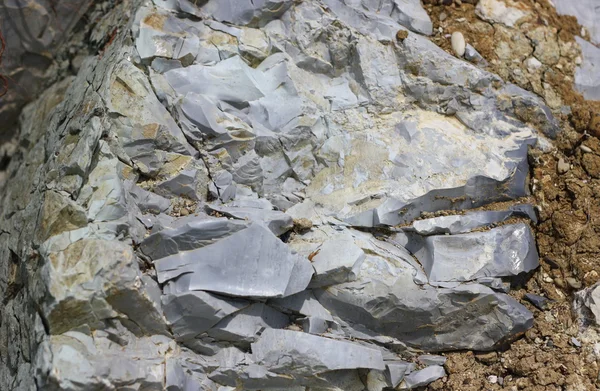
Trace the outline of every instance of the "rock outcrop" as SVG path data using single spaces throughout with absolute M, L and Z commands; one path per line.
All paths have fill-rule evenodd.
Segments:
M 430 42 L 431 22 L 418 1 L 392 0 L 387 8 L 374 1 L 318 0 L 295 2 L 288 0 L 241 1 L 123 0 L 110 11 L 103 33 L 115 34 L 101 55 L 86 58 L 76 76 L 57 82 L 24 109 L 19 121 L 19 149 L 8 168 L 9 180 L 1 185 L 0 249 L 1 339 L 9 354 L 0 356 L 0 389 L 89 390 L 112 389 L 182 390 L 283 389 L 363 390 L 419 387 L 445 375 L 442 360 L 418 354 L 463 349 L 490 350 L 525 332 L 533 322 L 532 313 L 506 293 L 512 277 L 536 269 L 539 258 L 529 225 L 536 217 L 530 205 L 516 205 L 505 210 L 462 212 L 502 201 L 513 201 L 529 194 L 527 149 L 558 132 L 558 125 L 541 99 L 467 62 L 449 55 Z M 445 216 L 419 221 L 423 213 L 446 211 Z M 311 222 L 302 230 L 294 228 L 297 221 Z M 537 126 L 522 121 L 524 112 Z M 406 32 L 406 39 L 397 40 L 397 31 Z

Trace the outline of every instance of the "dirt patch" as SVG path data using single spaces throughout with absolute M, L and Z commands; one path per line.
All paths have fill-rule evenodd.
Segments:
M 573 293 L 600 280 L 600 142 L 600 102 L 585 101 L 573 87 L 575 67 L 582 61 L 580 50 L 574 39 L 582 30 L 574 17 L 558 15 L 547 0 L 522 0 L 519 7 L 529 13 L 513 27 L 489 23 L 476 16 L 474 5 L 463 2 L 429 0 L 425 6 L 435 26 L 432 41 L 451 54 L 450 34 L 459 30 L 486 61 L 485 69 L 499 75 L 506 80 L 543 97 L 560 123 L 561 131 L 554 143 L 555 148 L 549 151 L 531 150 L 530 157 L 532 176 L 531 184 L 534 202 L 538 207 L 539 223 L 535 228 L 541 266 L 523 285 L 509 293 L 534 312 L 535 326 L 510 346 L 496 352 L 482 353 L 464 352 L 448 353 L 446 368 L 448 376 L 429 385 L 429 390 L 458 390 L 465 391 L 488 390 L 600 390 L 598 354 L 600 339 L 594 329 L 582 330 L 572 307 Z M 542 312 L 523 299 L 525 293 L 541 295 L 554 301 Z

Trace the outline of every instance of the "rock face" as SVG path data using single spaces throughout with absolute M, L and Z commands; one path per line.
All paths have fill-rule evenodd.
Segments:
M 516 205 L 502 210 L 466 211 L 528 195 L 527 151 L 542 137 L 555 137 L 558 128 L 547 107 L 537 97 L 439 49 L 426 38 L 432 26 L 419 1 L 279 0 L 241 1 L 127 0 L 118 2 L 93 34 L 113 37 L 100 54 L 84 60 L 77 75 L 55 83 L 24 109 L 19 122 L 19 150 L 7 169 L 10 181 L 0 184 L 0 276 L 0 340 L 8 354 L 0 355 L 0 390 L 57 390 L 142 389 L 153 390 L 304 389 L 353 390 L 419 387 L 445 375 L 441 359 L 420 353 L 463 349 L 490 350 L 529 329 L 533 315 L 503 291 L 514 276 L 538 267 L 535 243 L 528 224 L 536 222 L 531 206 Z M 518 119 L 524 111 L 536 118 L 537 130 Z M 443 216 L 419 220 L 424 212 L 442 212 Z M 398 30 L 407 36 L 397 41 Z

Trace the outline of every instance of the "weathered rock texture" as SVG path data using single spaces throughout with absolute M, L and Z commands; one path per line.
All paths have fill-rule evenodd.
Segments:
M 1 349 L 0 389 L 144 389 L 148 390 L 287 389 L 370 390 L 374 387 L 417 387 L 444 376 L 444 368 L 427 360 L 413 366 L 418 351 L 490 350 L 531 327 L 533 314 L 503 291 L 510 277 L 536 268 L 539 261 L 527 220 L 486 230 L 510 217 L 532 216 L 527 207 L 425 222 L 410 224 L 423 213 L 474 208 L 527 195 L 527 150 L 544 137 L 554 137 L 559 128 L 541 99 L 439 49 L 425 37 L 432 25 L 417 1 L 394 1 L 385 9 L 370 1 L 313 0 L 297 3 L 289 0 L 192 2 L 184 0 L 143 2 L 121 1 L 106 17 L 105 34 L 116 33 L 100 55 L 87 58 L 76 76 L 59 81 L 23 110 L 19 124 L 19 148 L 1 190 L 3 211 L 0 222 Z M 291 232 L 294 219 L 313 223 L 310 230 Z M 538 124 L 538 130 L 519 120 L 524 112 Z M 405 39 L 396 40 L 397 32 L 408 30 Z

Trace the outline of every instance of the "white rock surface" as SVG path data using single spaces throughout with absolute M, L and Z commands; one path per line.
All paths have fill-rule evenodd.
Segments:
M 502 23 L 509 27 L 513 27 L 517 21 L 527 15 L 527 13 L 517 7 L 519 3 L 513 3 L 512 0 L 507 3 L 501 0 L 479 0 L 475 11 L 478 16 L 485 20 L 495 23 Z

